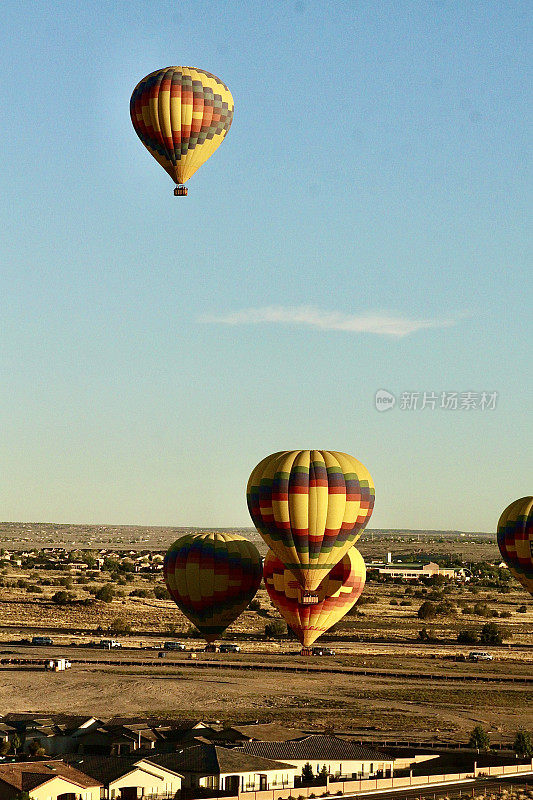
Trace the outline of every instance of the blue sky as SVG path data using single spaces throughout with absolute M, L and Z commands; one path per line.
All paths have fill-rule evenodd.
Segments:
M 0 400 L 2 407 L 0 516 L 3 520 L 232 526 L 249 524 L 244 494 L 248 474 L 259 459 L 274 450 L 311 447 L 344 450 L 364 461 L 377 485 L 372 527 L 494 529 L 499 513 L 513 498 L 532 493 L 531 260 L 528 143 L 531 19 L 526 2 L 383 2 L 308 0 L 278 3 L 202 0 L 183 2 L 4 2 L 0 5 L 3 163 L 0 220 L 4 234 L 0 297 L 2 329 Z M 171 180 L 142 147 L 131 126 L 128 107 L 131 90 L 146 73 L 171 64 L 199 66 L 226 81 L 236 101 L 233 126 L 222 146 L 190 181 L 188 199 L 173 198 Z M 401 409 L 401 392 L 445 392 L 498 392 L 495 410 Z M 394 393 L 398 404 L 383 414 L 375 410 L 374 395 L 381 388 Z

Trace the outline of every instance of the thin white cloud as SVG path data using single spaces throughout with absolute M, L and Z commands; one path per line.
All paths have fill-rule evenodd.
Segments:
M 250 308 L 225 314 L 216 314 L 203 316 L 200 321 L 207 323 L 214 323 L 230 325 L 271 324 L 301 325 L 324 331 L 344 331 L 354 333 L 368 333 L 401 338 L 424 329 L 447 327 L 456 323 L 452 320 L 422 319 L 414 319 L 385 312 L 368 314 L 347 314 L 335 311 L 329 311 L 310 306 L 287 307 L 283 306 L 269 306 L 260 308 Z

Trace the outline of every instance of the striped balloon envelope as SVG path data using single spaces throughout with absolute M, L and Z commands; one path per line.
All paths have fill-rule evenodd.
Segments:
M 247 494 L 248 508 L 255 526 L 266 543 L 287 569 L 291 570 L 305 591 L 312 593 L 356 541 L 370 518 L 374 504 L 374 486 L 368 470 L 354 457 L 337 451 L 313 450 L 296 450 L 275 453 L 262 460 L 254 469 L 248 481 Z
M 499 519 L 497 531 L 497 540 L 502 557 L 508 566 L 511 573 L 524 587 L 528 591 L 533 595 L 533 496 L 526 496 L 515 501 L 506 508 Z
M 221 144 L 230 128 L 233 119 L 234 103 L 230 90 L 219 78 L 212 74 L 193 67 L 170 66 L 156 71 L 143 78 L 133 91 L 130 102 L 130 114 L 133 126 L 142 143 L 156 160 L 177 184 L 184 184 Z
M 166 585 L 172 598 L 186 617 L 197 627 L 207 642 L 214 642 L 224 631 L 244 610 L 257 592 L 262 579 L 262 561 L 259 552 L 251 542 L 243 537 L 227 533 L 209 533 L 189 533 L 171 544 L 165 556 L 163 568 Z
M 315 590 L 318 602 L 311 605 L 301 604 L 301 587 L 290 570 L 286 569 L 280 560 L 269 550 L 264 564 L 263 573 L 266 588 L 271 600 L 304 647 L 310 646 L 316 639 L 344 617 L 357 601 L 364 588 L 366 576 L 366 569 L 362 556 L 356 548 L 352 546 Z

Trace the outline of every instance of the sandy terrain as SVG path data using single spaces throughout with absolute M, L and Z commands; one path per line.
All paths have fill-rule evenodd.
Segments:
M 223 667 L 200 667 L 183 659 L 168 659 L 154 665 L 124 666 L 74 664 L 70 672 L 53 674 L 29 668 L 3 667 L 0 685 L 0 713 L 18 710 L 54 711 L 58 709 L 102 715 L 151 713 L 224 720 L 276 719 L 317 728 L 332 725 L 337 729 L 369 736 L 464 739 L 478 722 L 490 731 L 493 741 L 511 739 L 519 726 L 533 727 L 533 684 L 476 683 L 475 678 L 485 675 L 532 675 L 524 663 L 501 660 L 487 665 L 436 662 L 428 658 L 376 656 L 372 659 L 367 655 L 328 660 L 332 665 L 363 665 L 371 660 L 373 667 L 384 669 L 408 669 L 413 674 L 431 671 L 442 679 L 395 678 L 307 671 L 296 674 L 272 671 L 232 670 Z M 73 656 L 106 660 L 156 658 L 141 651 L 101 654 L 79 649 Z M 301 657 L 282 656 L 277 664 L 306 664 Z M 445 680 L 454 676 L 470 674 L 471 680 L 460 682 Z M 269 660 L 257 654 L 258 663 Z M 200 653 L 199 659 L 212 657 Z M 316 668 L 316 658 L 310 666 Z

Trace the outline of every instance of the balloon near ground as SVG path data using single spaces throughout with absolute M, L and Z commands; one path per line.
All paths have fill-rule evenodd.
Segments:
M 526 496 L 515 501 L 506 508 L 499 519 L 497 531 L 497 539 L 500 552 L 512 575 L 533 595 L 533 496 Z
M 227 86 L 217 77 L 200 69 L 189 67 L 170 66 L 156 71 L 143 78 L 133 91 L 130 102 L 130 114 L 134 129 L 144 145 L 155 159 L 178 185 L 174 193 L 186 195 L 188 190 L 182 186 L 213 153 L 223 141 L 232 123 L 234 108 L 233 98 Z
M 352 456 L 336 451 L 296 450 L 275 453 L 262 460 L 254 469 L 248 482 L 247 493 L 248 508 L 255 526 L 266 543 L 287 569 L 291 570 L 306 593 L 312 593 L 357 540 L 371 516 L 374 504 L 374 486 L 368 470 Z
M 315 590 L 319 601 L 312 605 L 305 605 L 300 602 L 301 587 L 290 570 L 286 569 L 270 549 L 265 560 L 263 573 L 266 588 L 271 600 L 304 647 L 308 647 L 321 635 L 341 619 L 353 606 L 363 591 L 366 577 L 366 570 L 362 555 L 352 546 Z
M 165 556 L 163 568 L 165 581 L 170 595 L 183 613 L 198 629 L 207 642 L 214 642 L 224 631 L 244 610 L 257 592 L 262 579 L 262 559 L 256 547 L 247 539 L 232 533 L 189 533 L 171 544 Z

